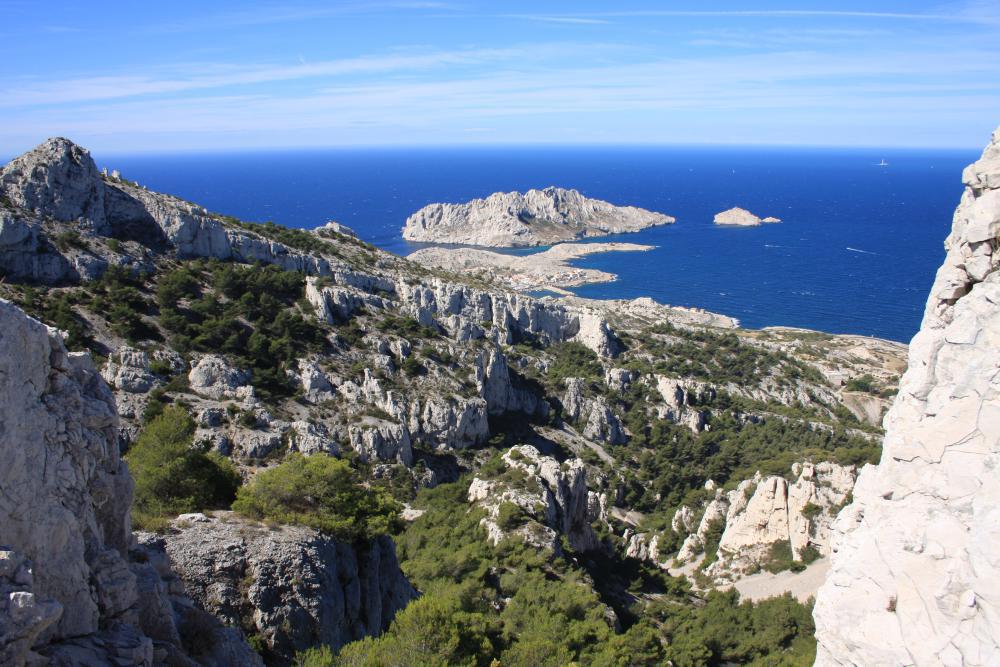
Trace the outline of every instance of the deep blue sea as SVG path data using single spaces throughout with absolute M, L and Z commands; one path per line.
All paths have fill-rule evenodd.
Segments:
M 871 335 L 907 342 L 918 329 L 928 289 L 944 254 L 942 245 L 962 189 L 961 169 L 978 156 L 974 151 L 942 151 L 722 148 L 533 148 L 491 149 L 370 149 L 212 154 L 167 154 L 136 156 L 96 156 L 98 163 L 156 190 L 175 194 L 217 211 L 246 219 L 309 228 L 333 218 L 354 228 L 363 239 L 402 255 L 417 247 L 402 240 L 399 230 L 408 214 L 431 202 L 462 202 L 496 192 L 554 185 L 577 189 L 588 196 L 663 212 L 677 218 L 677 224 L 605 239 L 657 245 L 655 252 L 595 254 L 578 264 L 618 273 L 618 282 L 577 288 L 579 295 L 600 298 L 651 297 L 663 303 L 700 307 L 738 317 L 744 326 L 788 325 L 832 332 Z M 781 217 L 784 223 L 751 228 L 723 228 L 712 224 L 713 214 L 735 205 L 760 215 Z M 883 158 L 889 167 L 875 166 Z

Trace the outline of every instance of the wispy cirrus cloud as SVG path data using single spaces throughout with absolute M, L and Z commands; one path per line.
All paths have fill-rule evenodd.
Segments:
M 421 71 L 439 68 L 451 69 L 500 63 L 506 61 L 523 59 L 529 55 L 536 58 L 571 47 L 552 45 L 534 45 L 529 48 L 520 46 L 420 53 L 404 53 L 364 56 L 317 62 L 307 62 L 299 55 L 295 56 L 296 61 L 290 64 L 266 65 L 206 64 L 194 63 L 169 67 L 158 76 L 148 73 L 127 73 L 27 83 L 0 89 L 0 107 L 58 104 L 117 99 L 148 95 L 175 94 L 196 90 L 219 89 L 237 86 L 356 75 L 371 75 Z
M 120 136 L 147 131 L 180 135 L 253 137 L 259 142 L 263 128 L 280 127 L 291 136 L 313 135 L 317 143 L 435 142 L 448 135 L 446 128 L 487 128 L 459 133 L 475 141 L 494 141 L 523 123 L 514 119 L 531 118 L 532 136 L 564 137 L 568 118 L 597 136 L 591 120 L 611 117 L 632 119 L 616 136 L 643 136 L 651 141 L 698 137 L 687 130 L 672 133 L 669 120 L 694 113 L 701 118 L 695 124 L 726 118 L 736 111 L 742 124 L 773 122 L 778 119 L 808 118 L 814 127 L 832 126 L 848 119 L 862 119 L 871 125 L 958 116 L 966 118 L 1000 107 L 1000 81 L 990 77 L 994 52 L 965 49 L 946 55 L 901 50 L 874 63 L 865 53 L 831 60 L 823 54 L 802 51 L 705 58 L 658 59 L 644 63 L 528 70 L 512 66 L 476 71 L 445 81 L 433 77 L 365 78 L 294 93 L 259 92 L 237 95 L 204 95 L 196 91 L 182 98 L 99 101 L 72 109 L 56 107 L 22 113 L 15 123 L 20 128 L 60 127 L 72 135 L 88 136 L 112 128 Z M 715 127 L 719 141 L 729 138 L 733 125 Z M 920 80 L 900 78 L 916 68 L 923 72 Z
M 525 20 L 539 22 L 585 25 L 605 25 L 611 22 L 607 19 L 582 17 L 578 16 L 570 16 L 527 14 L 498 14 L 498 18 Z

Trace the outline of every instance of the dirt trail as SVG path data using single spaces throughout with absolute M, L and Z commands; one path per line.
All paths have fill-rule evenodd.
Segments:
M 786 592 L 791 592 L 798 600 L 803 602 L 809 598 L 815 596 L 818 589 L 823 583 L 830 568 L 829 559 L 824 557 L 814 562 L 801 572 L 784 571 L 777 574 L 763 572 L 744 578 L 735 584 L 736 590 L 740 593 L 741 599 L 756 601 L 780 595 Z

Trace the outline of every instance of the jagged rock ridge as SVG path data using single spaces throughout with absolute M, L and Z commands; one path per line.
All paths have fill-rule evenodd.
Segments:
M 921 329 L 911 343 L 908 369 L 901 382 L 899 394 L 885 420 L 886 434 L 880 465 L 863 469 L 854 491 L 854 501 L 836 519 L 832 569 L 818 596 L 814 613 L 819 645 L 816 665 L 996 665 L 1000 660 L 1000 473 L 1000 270 L 1000 129 L 979 160 L 963 172 L 965 189 L 945 245 L 948 253 L 932 287 Z
M 409 241 L 502 247 L 546 245 L 581 238 L 637 231 L 648 227 L 673 223 L 673 217 L 630 206 L 616 206 L 606 202 L 585 197 L 576 190 L 550 187 L 540 190 L 533 189 L 526 192 L 495 193 L 484 199 L 476 199 L 464 204 L 430 204 L 407 218 L 402 236 Z

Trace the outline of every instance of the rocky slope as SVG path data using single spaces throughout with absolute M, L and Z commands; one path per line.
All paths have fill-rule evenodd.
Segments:
M 763 223 L 777 223 L 782 221 L 775 217 L 768 217 L 762 218 L 745 209 L 737 207 L 733 207 L 715 215 L 713 220 L 715 224 L 719 225 L 742 226 L 757 226 Z
M 501 247 L 548 245 L 581 238 L 637 231 L 648 227 L 673 223 L 673 217 L 630 206 L 616 206 L 606 202 L 585 197 L 575 190 L 550 187 L 541 190 L 532 189 L 526 192 L 495 193 L 484 199 L 476 199 L 464 204 L 430 204 L 407 218 L 402 236 L 410 241 Z
M 902 379 L 898 396 L 885 420 L 886 435 L 880 464 L 863 469 L 854 491 L 854 502 L 841 513 L 835 524 L 833 568 L 816 601 L 815 615 L 819 645 L 817 665 L 992 665 L 1000 661 L 998 610 L 1000 595 L 998 487 L 997 461 L 1000 454 L 1000 254 L 1000 130 L 980 159 L 964 171 L 965 192 L 955 213 L 953 227 L 945 243 L 947 255 L 932 287 L 921 329 L 910 345 L 909 367 Z
M 512 536 L 546 558 L 605 564 L 580 579 L 630 615 L 659 594 L 654 587 L 636 597 L 606 572 L 638 566 L 639 560 L 668 566 L 701 519 L 698 515 L 715 494 L 701 488 L 706 478 L 716 479 L 725 498 L 742 484 L 775 490 L 767 507 L 776 510 L 778 496 L 791 498 L 788 527 L 751 531 L 753 521 L 772 521 L 753 501 L 732 515 L 731 543 L 745 546 L 753 535 L 750 562 L 720 555 L 713 579 L 727 584 L 766 561 L 770 543 L 786 540 L 798 550 L 784 565 L 799 563 L 807 545 L 798 529 L 806 524 L 809 544 L 822 548 L 827 524 L 804 516 L 813 497 L 831 506 L 839 502 L 821 483 L 827 473 L 876 456 L 881 403 L 895 388 L 903 347 L 884 341 L 795 330 L 744 331 L 729 317 L 651 302 L 531 298 L 490 279 L 428 268 L 378 250 L 331 226 L 308 231 L 241 222 L 98 171 L 85 151 L 65 140 L 51 140 L 4 168 L 0 214 L 17 223 L 0 235 L 0 293 L 67 331 L 71 347 L 96 353 L 121 418 L 105 428 L 124 450 L 167 403 L 185 408 L 195 421 L 194 444 L 230 459 L 246 481 L 281 462 L 289 452 L 343 458 L 367 485 L 414 504 L 437 486 L 460 489 L 454 517 L 473 512 L 477 547 L 508 550 Z M 378 563 L 298 529 L 265 531 L 216 519 L 179 522 L 160 517 L 174 528 L 162 539 L 144 540 L 144 556 L 155 567 L 175 608 L 186 593 L 229 622 L 236 618 L 269 660 L 281 665 L 310 641 L 342 642 L 386 627 L 386 610 L 398 609 L 405 585 L 390 573 L 385 589 L 371 585 L 372 604 L 350 597 L 373 568 L 382 572 L 392 556 L 380 547 Z M 302 602 L 304 587 L 263 573 L 285 569 L 293 552 L 323 554 L 348 581 L 331 585 L 331 600 L 343 599 L 349 624 L 325 627 L 325 611 Z M 201 552 L 216 554 L 208 529 L 228 535 L 216 560 L 234 563 L 232 571 L 209 571 Z M 688 507 L 692 525 L 670 526 L 681 507 Z M 496 611 L 508 604 L 505 590 L 497 590 Z M 419 530 L 420 508 L 404 513 Z M 848 381 L 868 377 L 861 390 L 849 390 Z M 221 599 L 212 596 L 217 582 L 226 582 Z M 403 568 L 417 556 L 400 550 Z
M 262 664 L 240 636 L 211 617 L 202 620 L 189 600 L 175 593 L 151 564 L 145 551 L 133 542 L 129 514 L 133 483 L 118 451 L 114 398 L 85 354 L 67 352 L 60 337 L 7 302 L 0 299 L 0 446 L 5 463 L 0 472 L 0 597 L 0 662 L 6 665 L 43 664 L 66 665 L 91 664 L 139 665 L 172 664 Z

